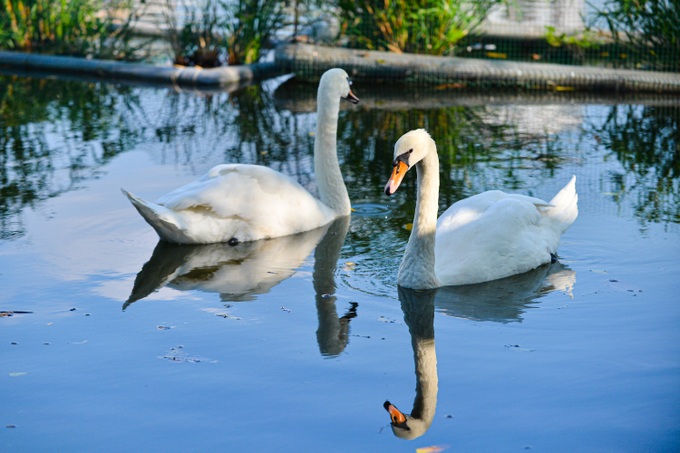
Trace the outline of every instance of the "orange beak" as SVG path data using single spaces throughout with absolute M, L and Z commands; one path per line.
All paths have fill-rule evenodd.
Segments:
M 390 415 L 391 423 L 394 425 L 400 425 L 406 422 L 406 416 L 393 405 L 388 401 L 384 402 L 384 407 Z
M 409 167 L 405 162 L 399 160 L 395 164 L 391 175 L 386 185 L 384 190 L 386 195 L 392 195 L 397 189 L 401 183 Z

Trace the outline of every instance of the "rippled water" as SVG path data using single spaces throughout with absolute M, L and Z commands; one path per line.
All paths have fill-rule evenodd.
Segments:
M 351 220 L 293 237 L 237 246 L 174 246 L 161 243 L 120 192 L 120 186 L 152 200 L 222 162 L 256 162 L 290 174 L 313 190 L 312 155 L 316 87 L 279 79 L 231 93 L 207 93 L 1 76 L 0 311 L 0 345 L 1 354 L 0 445 L 5 451 L 239 451 L 409 451 L 432 446 L 448 451 L 672 451 L 680 444 L 680 157 L 679 144 L 680 100 L 664 98 L 615 100 L 558 96 L 526 97 L 354 86 L 362 102 L 342 109 L 339 127 L 339 156 L 354 208 Z M 396 273 L 414 211 L 415 178 L 392 198 L 381 194 L 391 168 L 392 144 L 404 131 L 425 126 L 438 142 L 442 164 L 441 208 L 479 191 L 498 188 L 548 199 L 576 173 L 581 215 L 562 239 L 558 263 L 501 281 L 429 292 L 396 291 Z M 392 432 L 384 400 L 425 419 L 401 440 Z

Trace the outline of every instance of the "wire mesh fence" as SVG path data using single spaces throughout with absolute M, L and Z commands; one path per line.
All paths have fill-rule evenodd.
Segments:
M 320 44 L 334 47 L 446 56 L 626 69 L 680 72 L 680 0 L 645 0 L 633 2 L 626 0 L 350 0 L 286 0 L 146 0 L 145 4 L 157 3 L 179 15 L 176 21 L 180 26 L 188 20 L 201 20 L 202 14 L 218 4 L 223 11 L 229 11 L 230 4 L 238 4 L 236 19 L 246 28 L 247 22 L 263 22 L 270 19 L 264 15 L 282 15 L 266 46 L 290 41 Z M 168 13 L 156 15 L 155 21 L 167 19 Z

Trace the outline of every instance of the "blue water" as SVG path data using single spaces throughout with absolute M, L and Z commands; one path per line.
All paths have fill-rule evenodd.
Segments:
M 0 246 L 0 310 L 16 312 L 0 318 L 0 386 L 0 445 L 3 451 L 410 451 L 431 446 L 446 451 L 674 451 L 680 443 L 680 259 L 678 129 L 680 102 L 666 99 L 616 103 L 574 98 L 474 98 L 447 92 L 395 93 L 354 84 L 362 104 L 344 107 L 340 117 L 339 155 L 355 210 L 350 222 L 295 238 L 236 250 L 217 246 L 187 248 L 159 245 L 155 234 L 120 193 L 120 186 L 152 200 L 222 162 L 259 162 L 290 174 L 313 189 L 311 159 L 314 125 L 314 88 L 279 79 L 235 93 L 204 93 L 4 77 L 2 81 L 3 204 Z M 402 133 L 419 126 L 431 130 L 442 155 L 442 210 L 456 199 L 495 187 L 548 199 L 576 173 L 580 215 L 561 240 L 558 263 L 506 281 L 416 295 L 397 293 L 396 273 L 413 213 L 415 180 L 390 199 L 381 194 L 391 163 L 391 146 Z M 383 403 L 387 399 L 408 414 L 419 398 L 435 413 L 427 432 L 411 441 L 394 437 Z M 436 351 L 436 365 L 414 360 L 414 347 Z

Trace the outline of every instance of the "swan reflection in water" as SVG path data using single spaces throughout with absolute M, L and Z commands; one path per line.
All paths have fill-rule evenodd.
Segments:
M 488 321 L 504 323 L 521 322 L 523 313 L 544 296 L 554 291 L 560 291 L 571 297 L 576 275 L 574 271 L 558 261 L 538 267 L 532 271 L 481 284 L 441 287 L 437 293 L 436 304 L 438 311 L 451 316 L 479 321 Z
M 434 336 L 434 316 L 435 308 L 444 314 L 467 319 L 505 323 L 514 322 L 521 322 L 524 311 L 546 294 L 556 290 L 562 291 L 570 295 L 575 282 L 575 272 L 558 262 L 545 265 L 526 273 L 494 281 L 472 285 L 445 287 L 429 290 L 414 290 L 398 286 L 398 294 L 404 316 L 404 320 L 411 336 L 416 376 L 416 394 L 411 413 L 407 414 L 401 411 L 389 401 L 385 401 L 384 408 L 388 411 L 393 432 L 397 437 L 410 440 L 420 437 L 427 432 L 431 425 L 436 411 L 438 388 L 437 361 Z
M 413 350 L 416 378 L 416 395 L 411 413 L 407 414 L 400 411 L 389 401 L 385 401 L 384 407 L 390 415 L 391 425 L 394 434 L 398 437 L 409 440 L 422 436 L 429 428 L 433 420 L 436 410 L 438 387 L 437 364 L 434 336 L 434 311 L 437 289 L 425 290 L 414 290 L 398 286 L 398 293 L 404 315 L 404 320 L 409 329 Z
M 324 227 L 294 235 L 266 240 L 240 243 L 234 246 L 223 243 L 200 245 L 177 245 L 159 241 L 151 257 L 136 277 L 130 296 L 123 306 L 124 310 L 137 301 L 166 286 L 181 291 L 195 290 L 219 293 L 222 301 L 233 302 L 255 300 L 257 295 L 265 294 L 282 281 L 292 276 L 313 250 L 315 258 L 313 276 L 319 325 L 317 335 L 320 351 L 325 356 L 336 356 L 344 350 L 348 342 L 350 320 L 356 316 L 357 304 L 352 302 L 346 314 L 338 317 L 335 304 L 335 270 L 349 225 L 350 217 L 345 215 Z

